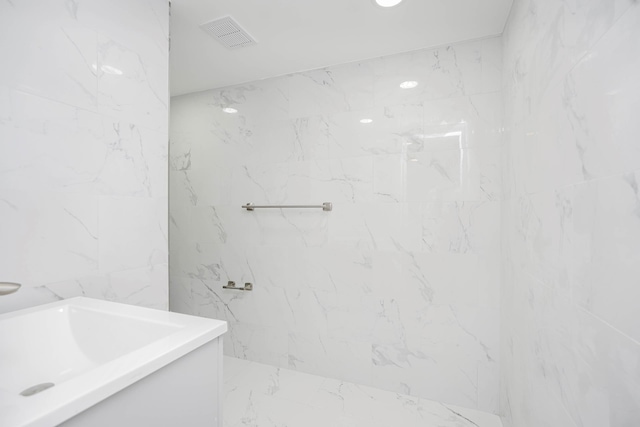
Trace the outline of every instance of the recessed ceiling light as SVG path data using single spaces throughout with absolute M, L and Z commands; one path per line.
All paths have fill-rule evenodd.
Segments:
M 410 89 L 414 88 L 418 86 L 418 82 L 416 81 L 405 81 L 400 84 L 400 87 L 403 89 Z
M 375 3 L 379 6 L 384 7 L 386 8 L 395 6 L 399 4 L 402 0 L 375 0 Z
M 234 108 L 228 107 L 226 107 L 222 109 L 223 112 L 231 114 L 234 114 L 238 112 L 238 110 Z
M 374 122 L 372 121 L 374 120 L 367 118 L 365 118 L 360 120 L 360 123 L 367 124 Z

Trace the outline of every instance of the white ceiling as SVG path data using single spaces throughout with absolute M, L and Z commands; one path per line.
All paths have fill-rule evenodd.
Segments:
M 176 95 L 237 84 L 317 68 L 467 40 L 501 34 L 513 0 L 405 0 L 398 7 L 382 8 L 374 5 L 373 0 L 172 0 L 170 74 L 171 94 Z M 228 15 L 232 17 L 258 41 L 257 45 L 231 50 L 226 48 L 199 28 L 200 24 Z

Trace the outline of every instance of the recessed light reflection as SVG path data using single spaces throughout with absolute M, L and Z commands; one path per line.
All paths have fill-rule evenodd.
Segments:
M 233 114 L 237 113 L 238 111 L 237 109 L 229 107 L 225 107 L 221 109 L 223 110 L 222 111 L 226 113 Z
M 375 3 L 378 5 L 382 7 L 392 7 L 398 5 L 403 0 L 375 0 Z
M 400 88 L 405 89 L 410 89 L 414 88 L 418 86 L 418 82 L 416 81 L 405 81 L 400 84 Z
M 109 74 L 116 75 L 123 75 L 123 71 L 119 69 L 109 65 L 102 65 L 101 68 L 102 71 Z
M 360 123 L 367 124 L 369 124 L 373 122 L 373 120 L 368 118 L 364 118 L 360 120 Z
M 115 75 L 124 75 L 123 71 L 115 67 L 108 65 L 103 65 L 99 68 L 105 73 Z M 98 69 L 97 64 L 93 63 L 92 67 L 95 72 Z

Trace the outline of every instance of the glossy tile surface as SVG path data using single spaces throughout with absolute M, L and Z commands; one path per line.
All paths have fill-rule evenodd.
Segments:
M 640 121 L 636 120 L 640 102 L 640 4 L 631 0 L 564 2 L 516 0 L 504 36 L 504 95 L 505 117 L 503 232 L 503 285 L 501 295 L 501 409 L 506 427 L 574 426 L 614 427 L 639 425 L 640 415 L 640 315 L 638 309 L 640 266 L 640 224 L 638 186 L 640 175 Z
M 501 40 L 494 38 L 306 72 L 263 81 L 172 98 L 171 120 L 170 187 L 171 300 L 173 310 L 228 320 L 231 330 L 225 337 L 225 351 L 232 356 L 487 411 L 497 411 L 498 393 L 500 210 Z M 241 210 L 242 204 L 316 204 L 333 201 L 334 211 L 308 210 Z M 254 283 L 254 291 L 242 293 L 221 289 L 229 281 Z M 406 79 L 419 82 L 413 90 L 398 87 Z M 227 105 L 239 111 L 235 115 L 222 112 Z
M 29 0 L 0 2 L 0 55 L 3 59 L 0 77 L 0 279 L 23 283 L 21 291 L 0 300 L 0 312 L 7 311 L 80 295 L 165 309 L 168 304 L 167 284 L 168 280 L 167 221 L 168 190 L 166 165 L 168 160 L 168 47 L 169 4 L 163 0 L 126 1 L 54 0 L 44 2 Z
M 258 427 L 305 426 L 340 426 L 385 427 L 392 426 L 415 427 L 502 427 L 500 419 L 495 415 L 409 396 L 351 383 L 230 357 L 224 357 L 225 394 L 224 407 L 224 427 L 254 426 Z

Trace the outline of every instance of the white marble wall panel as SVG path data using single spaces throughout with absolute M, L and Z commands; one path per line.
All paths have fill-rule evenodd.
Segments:
M 40 286 L 72 277 L 76 274 L 85 275 L 98 270 L 99 247 L 98 236 L 98 198 L 93 196 L 85 196 L 62 194 L 1 190 L 3 227 L 1 232 L 3 271 L 8 277 L 13 277 L 33 286 Z
M 636 425 L 640 419 L 640 382 L 638 371 L 640 356 L 640 316 L 637 309 L 640 242 L 640 218 L 638 214 L 638 122 L 635 117 L 640 101 L 640 88 L 636 77 L 640 71 L 640 5 L 632 0 L 568 2 L 516 0 L 504 36 L 504 84 L 505 132 L 503 190 L 503 283 L 501 295 L 501 410 L 505 426 L 530 427 L 548 426 L 607 427 Z
M 494 412 L 498 401 L 498 343 L 501 113 L 501 43 L 496 38 L 333 67 L 237 86 L 172 98 L 170 171 L 171 302 L 176 311 L 226 319 L 231 323 L 224 346 L 229 355 Z M 241 204 L 317 204 L 333 201 L 334 211 L 308 210 L 241 210 Z M 228 280 L 255 283 L 253 293 L 222 290 Z M 419 82 L 415 89 L 401 89 L 398 85 L 407 79 Z M 222 113 L 223 106 L 236 108 L 237 114 Z
M 369 61 L 294 74 L 288 78 L 289 94 L 289 117 L 303 117 L 348 111 L 361 110 L 373 106 L 374 96 L 374 64 Z
M 4 60 L 0 73 L 0 208 L 0 280 L 22 282 L 22 290 L 0 300 L 0 312 L 81 295 L 161 308 L 167 308 L 168 256 L 167 204 L 168 120 L 168 48 L 169 4 L 164 0 L 126 1 L 27 1 L 0 3 L 0 54 Z

